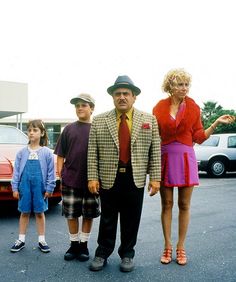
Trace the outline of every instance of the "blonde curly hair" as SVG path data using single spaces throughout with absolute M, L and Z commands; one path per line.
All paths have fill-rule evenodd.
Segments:
M 169 93 L 170 95 L 172 94 L 172 90 L 178 86 L 178 83 L 183 82 L 185 82 L 189 84 L 190 87 L 191 81 L 191 75 L 187 73 L 184 69 L 180 68 L 178 69 L 174 69 L 169 71 L 166 75 L 163 82 L 162 87 L 163 92 Z

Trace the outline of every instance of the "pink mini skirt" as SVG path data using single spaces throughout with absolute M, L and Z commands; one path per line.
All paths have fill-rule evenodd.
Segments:
M 193 147 L 182 144 L 178 142 L 174 142 L 169 144 L 161 146 L 162 170 L 162 186 L 171 187 L 189 187 L 194 186 L 199 184 L 198 168 L 195 153 Z

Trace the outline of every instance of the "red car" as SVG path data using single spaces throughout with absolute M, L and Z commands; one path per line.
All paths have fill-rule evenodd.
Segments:
M 14 162 L 17 152 L 28 144 L 28 138 L 23 132 L 16 128 L 12 126 L 0 125 L 0 201 L 17 201 L 13 198 L 11 184 L 12 176 L 13 172 Z M 58 204 L 61 200 L 61 195 L 60 182 L 57 178 L 55 189 L 53 195 L 49 199 L 49 204 Z M 56 162 L 56 155 L 55 160 Z M 56 163 L 55 166 L 56 168 Z

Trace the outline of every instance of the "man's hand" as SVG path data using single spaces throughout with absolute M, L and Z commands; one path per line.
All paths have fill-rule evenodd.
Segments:
M 160 182 L 158 181 L 150 181 L 148 187 L 149 195 L 152 196 L 156 194 L 160 189 Z
M 99 191 L 100 185 L 98 180 L 89 180 L 88 183 L 88 188 L 90 192 L 90 193 L 95 194 L 99 194 Z

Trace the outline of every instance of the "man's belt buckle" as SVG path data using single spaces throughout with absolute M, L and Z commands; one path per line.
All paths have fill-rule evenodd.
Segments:
M 120 173 L 125 173 L 126 172 L 126 168 L 124 167 L 120 167 L 119 170 Z

